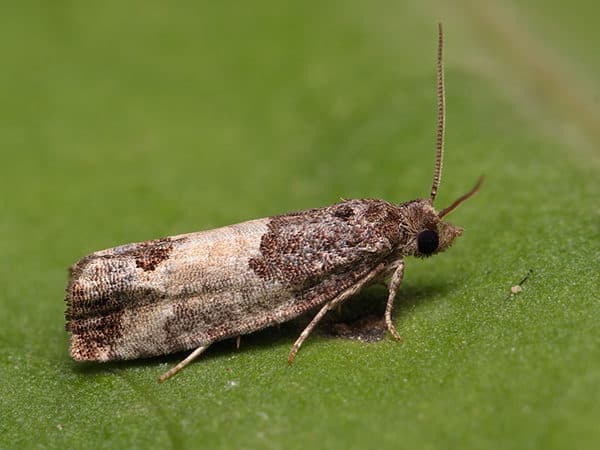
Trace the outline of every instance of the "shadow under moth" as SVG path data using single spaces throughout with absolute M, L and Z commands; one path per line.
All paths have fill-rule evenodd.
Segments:
M 389 292 L 385 313 L 385 325 L 394 338 L 401 339 L 392 322 L 393 302 L 404 276 L 404 259 L 409 256 L 424 257 L 446 250 L 461 233 L 463 229 L 443 221 L 444 217 L 478 190 L 482 179 L 467 193 L 437 213 L 433 206 L 441 176 L 444 135 L 445 105 L 442 28 L 439 24 L 437 70 L 438 124 L 435 169 L 429 198 L 396 204 L 376 199 L 345 200 L 334 205 L 249 221 L 216 229 L 124 245 L 90 254 L 71 266 L 66 298 L 66 329 L 71 333 L 70 354 L 76 361 L 106 361 L 142 358 L 194 349 L 190 355 L 158 379 L 163 381 L 174 375 L 215 342 L 240 336 L 293 319 L 314 309 L 317 313 L 292 346 L 288 360 L 290 364 L 304 341 L 327 312 L 368 285 L 385 282 Z

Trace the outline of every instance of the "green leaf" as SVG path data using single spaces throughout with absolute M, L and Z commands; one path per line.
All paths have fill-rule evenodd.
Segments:
M 183 2 L 170 7 L 160 2 L 40 3 L 24 2 L 4 7 L 0 19 L 0 144 L 3 156 L 0 168 L 0 253 L 0 448 L 462 448 L 595 448 L 600 440 L 599 223 L 600 116 L 598 83 L 600 31 L 590 19 L 600 12 L 595 2 L 470 2 L 376 2 Z M 405 281 L 397 300 L 394 319 L 404 341 L 385 340 L 370 344 L 330 337 L 326 325 L 310 337 L 290 368 L 286 356 L 304 321 L 243 337 L 239 352 L 232 341 L 220 342 L 175 378 L 160 386 L 155 379 L 186 355 L 172 355 L 134 362 L 80 365 L 69 359 L 63 300 L 68 266 L 87 253 L 119 244 L 215 227 L 293 210 L 330 204 L 342 197 L 378 197 L 397 202 L 428 195 L 434 162 L 436 21 L 443 19 L 446 33 L 447 136 L 444 175 L 436 206 L 441 209 L 470 188 L 480 174 L 487 176 L 481 192 L 450 216 L 467 231 L 452 249 L 436 258 L 406 261 Z M 348 302 L 347 312 L 379 311 L 386 293 L 376 286 Z M 517 296 L 508 293 L 530 270 L 534 271 Z

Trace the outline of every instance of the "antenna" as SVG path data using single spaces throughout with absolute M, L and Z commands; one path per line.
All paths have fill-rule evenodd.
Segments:
M 443 37 L 442 22 L 438 24 L 438 41 L 437 64 L 437 90 L 438 112 L 437 142 L 436 149 L 436 159 L 434 175 L 430 196 L 430 200 L 433 205 L 441 179 L 444 140 L 445 126 L 445 97 L 444 78 L 443 55 Z
M 482 175 L 478 180 L 474 187 L 467 193 L 461 196 L 457 199 L 448 207 L 444 209 L 437 214 L 440 219 L 442 218 L 455 209 L 463 202 L 472 196 L 478 191 L 480 187 L 483 182 L 484 178 Z

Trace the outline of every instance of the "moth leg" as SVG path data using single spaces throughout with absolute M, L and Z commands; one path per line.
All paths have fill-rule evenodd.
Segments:
M 172 377 L 184 368 L 189 364 L 208 348 L 210 344 L 201 346 L 196 349 L 187 357 L 175 366 L 170 369 L 159 377 L 158 382 L 161 383 Z
M 335 300 L 328 302 L 325 306 L 324 305 L 321 309 L 304 330 L 294 344 L 289 354 L 288 358 L 288 362 L 290 365 L 292 364 L 296 354 L 304 341 L 318 323 L 329 310 Z
M 391 317 L 393 305 L 397 292 L 402 282 L 404 273 L 404 263 L 402 260 L 393 274 L 389 284 L 389 293 L 385 313 L 385 320 L 387 327 L 389 331 L 396 340 L 400 340 L 401 338 L 392 321 L 392 317 Z
M 333 309 L 349 297 L 355 294 L 359 291 L 378 274 L 383 270 L 385 264 L 381 264 L 366 275 L 363 279 L 359 280 L 356 284 L 350 287 L 341 293 L 336 297 L 324 305 L 302 332 L 292 347 L 288 357 L 288 364 L 292 364 L 296 354 L 307 337 L 329 310 Z

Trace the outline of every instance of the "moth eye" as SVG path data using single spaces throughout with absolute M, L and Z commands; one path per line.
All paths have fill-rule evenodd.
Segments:
M 428 230 L 421 231 L 417 236 L 417 243 L 418 253 L 425 255 L 430 255 L 435 252 L 438 247 L 439 243 L 439 237 L 437 232 L 432 230 Z

